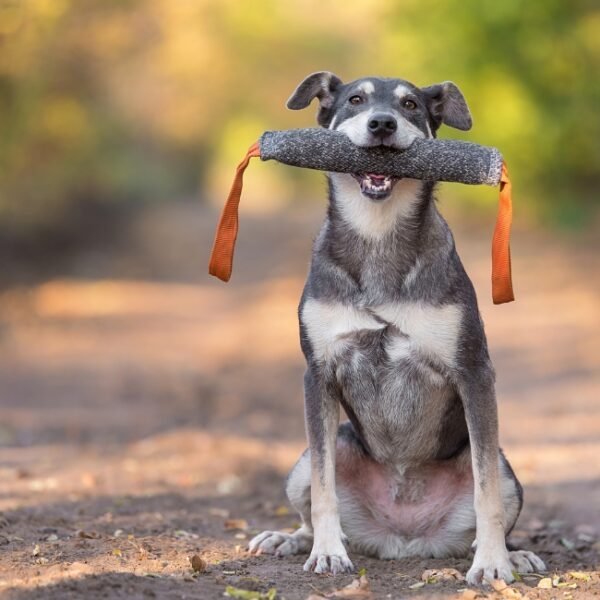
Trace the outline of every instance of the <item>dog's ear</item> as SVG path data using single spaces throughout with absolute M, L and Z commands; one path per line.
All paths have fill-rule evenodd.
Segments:
M 429 111 L 437 129 L 442 123 L 461 130 L 469 130 L 472 126 L 472 120 L 470 112 L 465 99 L 458 87 L 453 82 L 448 81 L 423 88 L 422 91 L 425 95 L 427 102 Z
M 305 78 L 298 86 L 288 100 L 286 106 L 292 110 L 300 110 L 308 107 L 314 98 L 318 98 L 320 105 L 318 116 L 318 121 L 322 126 L 326 127 L 330 119 L 330 110 L 335 100 L 336 91 L 343 83 L 337 76 L 330 72 L 325 71 L 314 73 Z

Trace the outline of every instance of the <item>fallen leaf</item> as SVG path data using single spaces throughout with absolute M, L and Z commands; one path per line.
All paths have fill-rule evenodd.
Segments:
M 224 522 L 224 528 L 227 530 L 236 530 L 234 529 L 244 530 L 248 528 L 248 524 L 246 520 L 242 519 L 226 519 Z
M 232 586 L 226 586 L 225 595 L 229 597 L 241 600 L 275 600 L 277 593 L 276 588 L 271 588 L 266 592 L 261 592 L 243 589 Z
M 122 552 L 120 549 L 116 548 L 112 550 L 112 554 L 117 557 L 122 557 Z
M 354 579 L 350 584 L 338 590 L 326 594 L 326 598 L 338 599 L 341 598 L 349 600 L 373 600 L 373 595 L 370 589 L 370 585 L 366 576 L 363 574 L 358 579 Z
M 490 584 L 493 589 L 497 592 L 501 592 L 507 588 L 508 586 L 506 582 L 502 579 L 494 579 L 489 581 Z
M 409 588 L 415 590 L 415 589 L 419 589 L 425 586 L 425 582 L 417 582 L 417 583 L 410 585 Z
M 451 568 L 444 568 L 442 569 L 429 569 L 424 571 L 421 576 L 421 580 L 427 583 L 435 583 L 439 581 L 464 581 L 465 579 L 463 575 L 458 570 Z
M 58 537 L 56 534 L 50 534 L 46 539 L 46 541 L 50 542 L 54 542 L 58 541 L 59 538 Z
M 582 581 L 588 582 L 591 580 L 591 576 L 587 573 L 580 571 L 569 571 L 568 574 L 571 578 L 576 579 Z
M 537 587 L 543 589 L 551 589 L 552 587 L 552 579 L 547 577 L 540 579 L 537 586 Z
M 373 594 L 370 589 L 370 585 L 365 574 L 366 570 L 362 568 L 358 579 L 354 579 L 351 583 L 343 588 L 326 592 L 322 592 L 316 589 L 316 593 L 311 593 L 305 600 L 334 600 L 338 599 L 349 600 L 373 600 Z
M 274 512 L 275 516 L 284 516 L 289 515 L 290 511 L 288 507 L 284 505 L 277 507 Z
M 79 530 L 76 532 L 76 536 L 85 539 L 96 539 L 100 538 L 100 534 L 94 531 L 92 531 L 88 532 L 83 530 Z
M 38 556 L 40 553 L 41 552 L 39 544 L 36 544 L 33 549 L 32 552 L 32 556 Z
M 502 589 L 501 595 L 505 598 L 509 599 L 510 600 L 521 600 L 523 596 L 519 591 L 513 588 L 509 587 L 508 587 L 503 590 Z
M 208 566 L 206 561 L 196 554 L 190 557 L 190 561 L 193 571 L 200 573 L 206 572 Z

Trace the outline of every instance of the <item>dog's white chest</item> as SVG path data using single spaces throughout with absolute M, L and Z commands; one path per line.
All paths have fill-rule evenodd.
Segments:
M 327 362 L 335 359 L 348 350 L 357 349 L 357 341 L 361 334 L 389 329 L 381 343 L 385 344 L 386 356 L 392 361 L 404 359 L 416 354 L 426 355 L 450 367 L 454 364 L 462 314 L 460 308 L 456 305 L 435 306 L 418 303 L 392 303 L 366 309 L 338 302 L 326 302 L 310 299 L 304 304 L 301 315 L 316 359 L 321 362 Z

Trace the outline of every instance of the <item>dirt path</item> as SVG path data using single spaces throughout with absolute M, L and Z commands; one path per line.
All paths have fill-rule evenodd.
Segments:
M 287 600 L 304 600 L 314 589 L 327 591 L 349 583 L 353 576 L 322 577 L 302 572 L 303 557 L 283 560 L 249 556 L 244 549 L 250 535 L 265 528 L 294 528 L 297 517 L 287 510 L 282 480 L 304 445 L 301 381 L 303 366 L 297 340 L 295 311 L 320 211 L 244 219 L 233 282 L 227 287 L 204 276 L 215 214 L 183 204 L 166 212 L 151 212 L 132 230 L 130 249 L 86 253 L 43 283 L 0 291 L 0 598 L 221 598 L 227 585 L 264 591 L 275 586 Z M 498 375 L 502 445 L 525 487 L 526 506 L 513 537 L 541 555 L 566 586 L 541 591 L 534 577 L 513 587 L 530 598 L 580 598 L 600 595 L 598 564 L 600 508 L 600 310 L 599 255 L 588 247 L 573 248 L 548 237 L 517 232 L 514 242 L 516 304 L 493 308 L 489 299 L 488 236 L 459 230 L 456 243 L 477 288 Z M 355 566 L 366 568 L 376 599 L 462 595 L 463 582 L 431 583 L 413 589 L 425 568 L 451 567 L 465 573 L 469 560 L 380 562 L 354 555 Z M 196 575 L 188 559 L 196 553 L 208 563 L 208 573 Z M 566 573 L 573 570 L 591 575 L 574 579 Z

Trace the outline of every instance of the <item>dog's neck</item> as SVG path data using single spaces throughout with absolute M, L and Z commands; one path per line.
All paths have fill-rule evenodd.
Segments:
M 434 184 L 417 180 L 405 179 L 398 182 L 389 198 L 382 202 L 373 202 L 363 196 L 355 181 L 350 175 L 329 174 L 329 202 L 328 217 L 322 240 L 333 260 L 357 282 L 361 289 L 375 288 L 384 294 L 386 289 L 398 287 L 399 282 L 410 280 L 411 274 L 426 264 L 430 255 L 449 250 L 453 247 L 453 240 L 447 225 L 437 210 L 433 197 Z
M 371 201 L 363 195 L 352 176 L 344 174 L 330 174 L 328 178 L 329 182 L 329 196 L 332 209 L 332 217 L 335 221 L 338 218 L 364 239 L 376 243 L 382 241 L 393 233 L 398 227 L 407 226 L 412 230 L 415 226 L 423 209 L 423 205 L 428 203 L 431 190 L 425 189 L 426 183 L 413 179 L 403 179 L 396 184 L 389 198 L 382 201 Z

